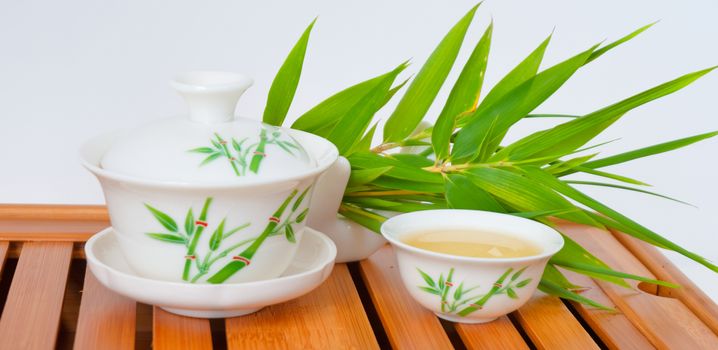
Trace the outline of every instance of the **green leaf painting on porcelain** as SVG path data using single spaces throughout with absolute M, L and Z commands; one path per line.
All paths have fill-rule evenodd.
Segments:
M 671 197 L 644 189 L 647 184 L 608 167 L 674 150 L 717 136 L 718 132 L 708 132 L 608 156 L 598 153 L 606 142 L 599 139 L 604 131 L 638 107 L 683 89 L 716 68 L 710 67 L 680 76 L 588 113 L 555 112 L 539 109 L 578 72 L 648 30 L 653 24 L 646 25 L 612 42 L 590 44 L 550 66 L 543 61 L 553 34 L 549 35 L 492 86 L 485 86 L 484 77 L 491 64 L 489 55 L 495 33 L 503 30 L 498 20 L 481 28 L 466 60 L 462 63 L 459 54 L 479 5 L 473 7 L 452 26 L 415 74 L 401 79 L 408 67 L 403 63 L 387 73 L 353 84 L 329 97 L 299 116 L 291 127 L 328 138 L 350 162 L 353 171 L 338 213 L 378 233 L 386 212 L 406 212 L 442 208 L 486 210 L 525 217 L 560 229 L 550 217 L 561 219 L 627 234 L 659 247 L 677 252 L 718 273 L 718 265 L 673 242 L 582 191 L 581 186 L 618 189 L 676 200 Z M 625 286 L 628 279 L 664 284 L 660 281 L 616 271 L 566 236 L 567 245 L 551 259 L 539 285 L 543 292 L 599 307 L 604 306 L 578 294 L 559 268 L 569 270 Z M 272 94 L 278 105 L 269 109 L 283 112 L 265 114 L 265 124 L 281 125 L 300 74 L 309 32 L 305 31 L 272 84 L 291 90 L 292 94 Z M 526 119 L 548 123 L 542 130 L 508 139 L 507 135 Z M 383 135 L 375 135 L 380 129 L 374 115 L 391 105 L 383 124 Z M 451 83 L 447 98 L 442 100 L 438 91 Z M 457 73 L 455 81 L 449 82 L 452 70 Z M 570 178 L 576 173 L 590 179 Z M 438 115 L 431 115 L 432 106 L 437 107 Z M 396 95 L 397 104 L 388 103 Z
M 507 269 L 492 285 L 485 288 L 479 285 L 470 286 L 463 281 L 459 283 L 454 280 L 454 268 L 450 268 L 445 277 L 442 272 L 436 280 L 417 267 L 418 272 L 426 284 L 417 286 L 421 291 L 436 295 L 439 299 L 441 312 L 465 317 L 478 310 L 482 309 L 492 298 L 503 295 L 511 299 L 518 299 L 519 297 L 516 291 L 528 285 L 532 281 L 531 278 L 522 279 L 520 278 L 526 267 L 515 271 L 511 268 Z M 478 293 L 479 288 L 486 290 L 484 293 Z
M 182 272 L 182 279 L 191 283 L 195 283 L 209 273 L 213 265 L 219 263 L 224 265 L 219 271 L 205 281 L 212 283 L 221 283 L 243 268 L 250 265 L 251 259 L 267 238 L 280 235 L 284 235 L 289 242 L 296 243 L 294 225 L 302 223 L 306 217 L 309 208 L 298 211 L 311 187 L 310 185 L 297 197 L 298 190 L 294 190 L 282 203 L 278 209 L 270 216 L 261 234 L 257 236 L 234 239 L 232 244 L 228 246 L 229 238 L 247 228 L 253 223 L 248 222 L 234 227 L 227 227 L 227 217 L 222 218 L 218 223 L 208 221 L 213 197 L 206 197 L 199 216 L 195 218 L 193 208 L 189 209 L 184 219 L 184 224 L 181 229 L 170 215 L 148 204 L 144 204 L 163 229 L 145 233 L 150 238 L 169 244 L 184 245 L 186 251 L 179 261 L 184 260 L 183 267 L 177 270 Z M 198 252 L 198 243 L 205 230 L 211 230 L 211 235 L 208 242 L 208 248 L 203 255 Z M 285 215 L 286 209 L 294 198 L 290 211 Z M 245 250 L 239 251 L 243 246 Z
M 233 138 L 227 139 L 215 132 L 214 138 L 210 139 L 210 146 L 200 147 L 188 150 L 189 152 L 201 154 L 205 156 L 199 165 L 201 166 L 209 163 L 219 158 L 225 158 L 236 176 L 242 176 L 246 175 L 248 171 L 255 174 L 259 172 L 262 161 L 268 156 L 268 151 L 267 147 L 271 146 L 279 149 L 293 156 L 302 151 L 299 145 L 290 137 L 283 137 L 282 132 L 277 128 L 269 126 L 263 126 L 257 140 L 251 141 L 247 137 L 240 140 Z

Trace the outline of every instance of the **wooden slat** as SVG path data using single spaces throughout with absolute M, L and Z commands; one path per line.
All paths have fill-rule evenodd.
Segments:
M 672 349 L 676 348 L 699 349 L 718 349 L 718 337 L 696 316 L 680 301 L 676 299 L 660 297 L 640 291 L 636 287 L 635 281 L 628 281 L 635 289 L 624 288 L 614 284 L 602 281 L 596 281 L 601 288 L 636 327 L 640 329 L 653 345 L 659 348 Z M 622 271 L 651 278 L 656 278 L 628 250 L 609 233 L 599 229 L 573 224 L 565 224 L 573 227 L 566 231 L 571 237 L 613 268 Z
M 455 324 L 456 329 L 467 349 L 472 350 L 478 350 L 482 349 L 491 350 L 511 350 L 530 349 L 507 316 L 503 316 L 492 322 L 481 324 Z
M 596 334 L 609 349 L 655 349 L 638 328 L 634 326 L 624 313 L 598 309 L 576 302 L 571 302 L 574 308 Z M 613 302 L 592 279 L 584 275 L 574 272 L 566 270 L 561 270 L 574 284 L 587 288 L 581 292 L 581 295 L 611 308 L 617 309 L 617 307 Z
M 209 320 L 196 318 L 185 317 L 169 313 L 156 306 L 153 309 L 153 350 L 169 350 L 182 349 L 193 350 L 212 349 L 212 340 Z
M 566 307 L 561 300 L 556 297 L 549 296 L 541 292 L 537 291 L 528 303 L 514 313 L 522 327 L 534 344 L 539 349 L 600 349 L 579 322 Z
M 58 331 L 61 310 L 71 257 L 72 249 L 72 243 L 35 242 L 26 244 L 20 257 L 10 289 L 0 323 L 0 338 L 4 347 L 10 349 L 49 349 L 54 347 Z
M 385 246 L 369 258 L 360 262 L 360 270 L 374 305 L 393 348 L 402 349 L 424 348 L 429 349 L 449 349 L 454 348 L 435 315 L 421 306 L 411 297 L 402 284 L 394 254 L 390 246 Z
M 8 258 L 17 258 L 21 255 L 22 247 L 24 242 L 20 242 L 14 241 L 15 242 L 0 241 L 0 244 L 5 244 L 9 243 L 9 247 L 6 256 Z M 74 259 L 85 259 L 84 244 L 83 242 L 75 242 L 73 246 L 72 257 Z
M 100 284 L 88 268 L 85 274 L 85 278 L 74 345 L 74 349 L 133 349 L 135 344 L 136 306 L 136 302 L 111 291 Z
M 378 345 L 346 265 L 337 264 L 327 281 L 311 293 L 294 300 L 281 304 L 268 307 L 253 314 L 225 320 L 228 349 L 378 349 Z
M 622 233 L 618 232 L 611 232 L 636 258 L 638 258 L 645 267 L 659 279 L 679 284 L 682 287 L 677 289 L 662 287 L 657 287 L 658 295 L 676 298 L 680 300 L 715 333 L 718 334 L 718 305 L 673 264 L 656 248 L 647 243 Z
M 109 222 L 104 220 L 94 221 L 42 220 L 0 220 L 0 240 L 5 241 L 58 241 L 83 242 L 93 235 L 109 226 Z
M 5 261 L 8 256 L 9 247 L 9 243 L 7 242 L 0 242 L 0 274 L 2 273 L 4 266 Z
M 64 205 L 42 204 L 0 204 L 0 220 L 49 220 L 96 221 L 108 221 L 109 217 L 107 209 L 104 205 Z

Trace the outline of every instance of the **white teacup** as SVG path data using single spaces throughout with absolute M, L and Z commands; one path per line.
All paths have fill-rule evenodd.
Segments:
M 481 211 L 445 209 L 415 212 L 400 215 L 387 220 L 381 227 L 382 234 L 393 245 L 398 261 L 400 274 L 407 289 L 414 299 L 441 318 L 454 322 L 469 323 L 481 323 L 488 322 L 519 308 L 528 300 L 537 288 L 547 262 L 563 245 L 563 238 L 557 231 L 540 223 L 512 215 Z M 401 240 L 405 235 L 425 230 L 453 230 L 458 229 L 476 230 L 508 235 L 531 242 L 542 249 L 539 254 L 520 258 L 481 258 L 457 256 L 433 252 L 408 245 Z

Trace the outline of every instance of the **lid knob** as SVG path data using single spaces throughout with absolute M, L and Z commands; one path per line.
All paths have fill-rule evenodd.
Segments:
M 241 74 L 217 71 L 192 71 L 178 75 L 171 83 L 172 87 L 185 98 L 189 106 L 189 115 L 190 119 L 197 122 L 210 123 L 228 122 L 234 119 L 234 113 L 238 99 L 253 83 L 252 79 Z

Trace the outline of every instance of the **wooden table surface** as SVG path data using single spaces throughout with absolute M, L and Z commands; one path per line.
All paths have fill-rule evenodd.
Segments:
M 494 322 L 477 325 L 455 324 L 441 320 L 414 302 L 399 279 L 395 258 L 390 247 L 385 247 L 369 258 L 358 263 L 338 264 L 322 287 L 298 299 L 268 307 L 254 314 L 237 318 L 210 320 L 182 317 L 127 299 L 106 289 L 87 271 L 82 248 L 88 237 L 109 225 L 106 210 L 100 206 L 0 205 L 0 349 L 150 349 L 366 349 L 385 348 L 408 349 L 599 349 L 718 349 L 718 307 L 654 248 L 627 236 L 568 223 L 561 224 L 568 234 L 614 268 L 627 272 L 678 283 L 684 288 L 671 289 L 630 282 L 633 288 L 629 289 L 569 272 L 575 283 L 588 287 L 584 295 L 616 308 L 618 312 L 607 312 L 538 293 L 523 308 Z

